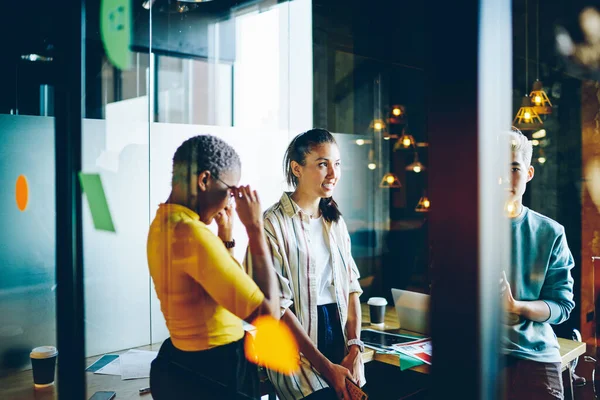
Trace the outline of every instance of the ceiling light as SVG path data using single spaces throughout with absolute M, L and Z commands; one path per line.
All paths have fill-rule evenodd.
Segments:
M 402 186 L 398 178 L 395 174 L 391 173 L 386 173 L 383 177 L 381 182 L 379 186 L 382 188 L 399 188 Z

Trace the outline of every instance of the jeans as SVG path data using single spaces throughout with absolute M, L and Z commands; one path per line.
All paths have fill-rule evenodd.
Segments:
M 202 351 L 184 351 L 177 349 L 168 338 L 162 345 L 157 357 L 151 364 L 150 383 L 152 395 L 155 400 L 200 399 L 212 400 L 233 399 L 238 400 L 259 399 L 259 384 L 257 367 L 247 361 L 244 354 L 243 339 L 229 344 Z
M 562 378 L 561 363 L 544 363 L 510 357 L 506 357 L 505 375 L 506 381 L 506 400 L 542 400 L 546 399 L 551 400 L 560 399 L 564 399 L 564 394 Z
M 318 341 L 317 345 L 318 349 L 327 359 L 336 364 L 340 364 L 345 355 L 345 348 L 344 337 L 341 325 L 338 308 L 336 304 L 326 304 L 317 307 L 318 319 Z M 315 392 L 305 398 L 307 400 L 333 400 L 337 399 L 336 391 L 331 388 L 327 388 Z

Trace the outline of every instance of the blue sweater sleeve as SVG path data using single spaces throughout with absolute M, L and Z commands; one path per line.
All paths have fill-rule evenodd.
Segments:
M 573 298 L 573 279 L 570 271 L 574 265 L 574 261 L 571 253 L 568 247 L 564 231 L 557 238 L 552 251 L 545 280 L 540 293 L 540 299 L 546 302 L 550 310 L 550 317 L 546 322 L 553 324 L 559 324 L 567 320 L 575 305 Z

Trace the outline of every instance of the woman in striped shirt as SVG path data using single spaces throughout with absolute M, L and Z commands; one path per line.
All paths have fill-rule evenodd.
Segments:
M 346 225 L 332 196 L 340 175 L 340 153 L 334 137 L 327 130 L 313 129 L 299 135 L 290 143 L 285 155 L 284 165 L 287 182 L 296 189 L 290 193 L 284 193 L 279 201 L 265 212 L 265 227 L 281 292 L 282 320 L 289 326 L 298 343 L 300 351 L 300 371 L 294 375 L 288 376 L 272 371 L 268 371 L 269 378 L 275 387 L 281 400 L 308 398 L 312 400 L 325 399 L 350 399 L 346 386 L 346 378 L 362 386 L 365 382 L 361 354 L 362 344 L 360 340 L 361 316 L 359 297 L 362 292 L 358 282 L 359 274 L 351 254 L 350 241 Z M 246 258 L 247 267 L 251 269 L 251 257 Z

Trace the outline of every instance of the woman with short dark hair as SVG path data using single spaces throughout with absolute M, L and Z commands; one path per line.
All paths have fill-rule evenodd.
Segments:
M 170 336 L 162 345 L 157 358 L 152 363 L 150 381 L 153 399 L 201 398 L 206 399 L 254 399 L 259 397 L 257 367 L 246 360 L 244 353 L 242 319 L 250 321 L 259 315 L 267 314 L 279 319 L 279 294 L 265 237 L 260 204 L 257 193 L 248 186 L 238 187 L 241 165 L 239 157 L 233 148 L 223 141 L 211 135 L 201 135 L 186 140 L 177 150 L 173 158 L 172 191 L 167 201 L 160 205 L 149 231 L 147 249 L 149 268 Z M 255 260 L 253 279 L 248 276 L 229 252 L 235 244 L 232 237 L 232 224 L 233 202 L 249 236 L 249 245 Z M 214 219 L 218 224 L 218 236 L 214 235 L 207 227 Z

